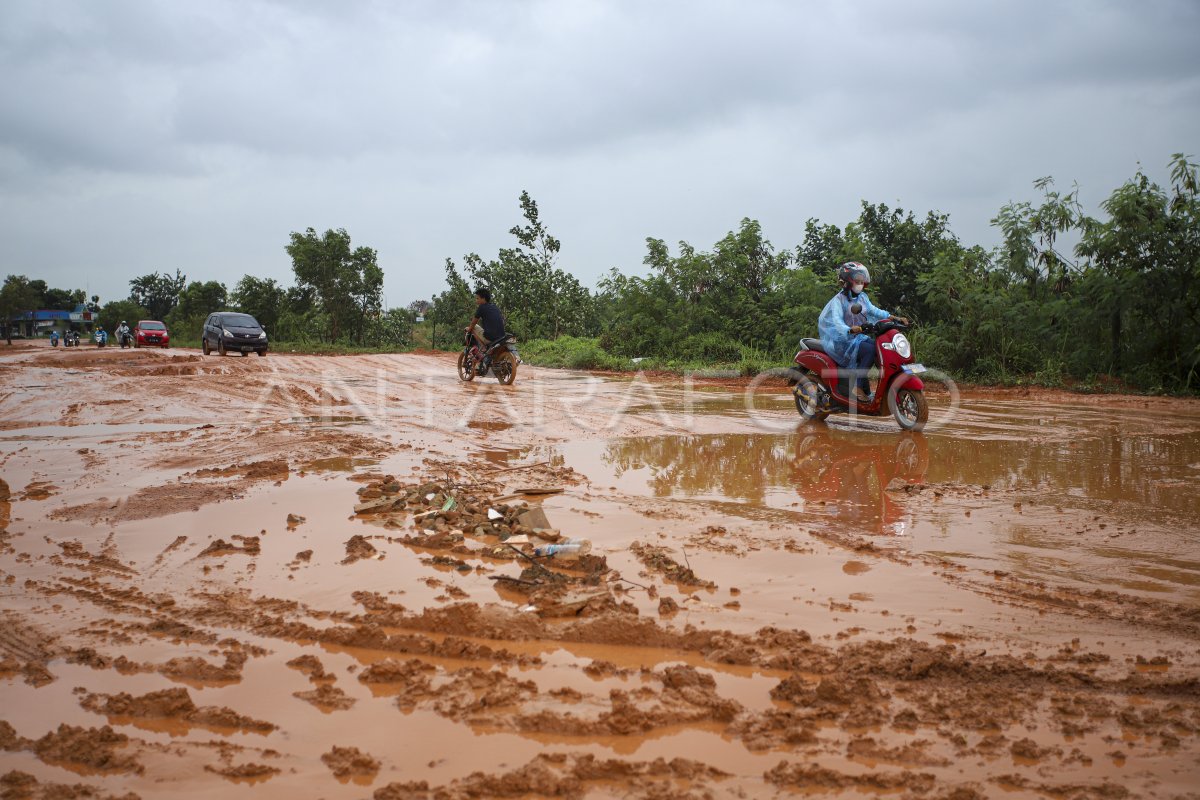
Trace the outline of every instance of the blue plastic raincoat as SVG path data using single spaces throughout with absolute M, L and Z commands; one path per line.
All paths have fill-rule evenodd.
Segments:
M 849 329 L 853 326 L 882 320 L 891 316 L 890 312 L 873 307 L 865 291 L 852 299 L 844 289 L 836 295 L 826 304 L 819 317 L 819 336 L 825 351 L 841 366 L 846 366 L 853 346 L 858 340 L 868 338 L 865 334 L 852 334 Z M 851 313 L 851 306 L 855 303 L 859 303 L 863 306 L 861 312 L 857 314 Z

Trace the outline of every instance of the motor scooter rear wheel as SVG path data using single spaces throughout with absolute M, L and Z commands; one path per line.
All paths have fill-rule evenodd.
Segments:
M 495 357 L 492 363 L 492 370 L 497 379 L 501 384 L 510 385 L 515 381 L 517 366 L 515 358 L 510 351 L 500 351 Z
M 902 429 L 919 431 L 923 429 L 928 420 L 929 411 L 928 404 L 923 391 L 901 388 L 889 396 L 889 400 L 893 416 Z
M 797 377 L 793 392 L 798 413 L 806 420 L 823 421 L 829 416 L 829 411 L 822 409 L 819 399 L 823 388 L 807 374 L 802 374 Z

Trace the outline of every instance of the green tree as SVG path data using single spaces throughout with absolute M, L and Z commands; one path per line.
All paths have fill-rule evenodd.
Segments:
M 310 287 L 293 286 L 286 289 L 277 324 L 277 330 L 273 332 L 275 341 L 286 341 L 304 343 L 322 341 L 328 328 L 328 319 L 319 309 L 314 290 Z
M 1141 382 L 1157 378 L 1167 387 L 1190 388 L 1196 380 L 1197 364 L 1200 359 L 1200 301 L 1196 288 L 1200 283 L 1200 198 L 1197 165 L 1179 152 L 1171 160 L 1172 187 L 1169 193 L 1153 182 L 1139 169 L 1135 177 L 1113 192 L 1101 207 L 1110 217 L 1105 221 L 1082 219 L 1083 234 L 1075 252 L 1093 263 L 1098 272 L 1086 286 L 1089 301 L 1108 318 L 1110 371 L 1120 374 L 1128 363 L 1137 365 Z M 1124 336 L 1126 319 L 1136 336 Z
M 872 298 L 880 307 L 922 320 L 927 312 L 918 287 L 918 275 L 932 264 L 938 252 L 948 248 L 955 251 L 961 249 L 957 239 L 949 230 L 949 215 L 929 211 L 923 219 L 919 219 L 911 212 L 898 208 L 890 210 L 886 204 L 871 204 L 864 201 L 857 225 L 862 244 L 860 252 L 848 254 L 848 260 L 860 260 L 868 265 L 873 277 Z
M 485 261 L 474 252 L 464 257 L 464 268 L 474 286 L 484 286 L 492 292 L 493 300 L 503 311 L 510 330 L 525 338 L 555 338 L 560 335 L 592 335 L 598 331 L 598 316 L 593 296 L 575 277 L 557 266 L 561 243 L 551 235 L 541 219 L 538 206 L 526 190 L 519 197 L 524 224 L 512 227 L 509 232 L 517 239 L 518 247 L 500 249 L 497 261 Z
M 398 348 L 405 347 L 411 344 L 414 315 L 408 308 L 392 308 L 371 320 L 368 336 L 368 342 L 371 346 L 383 348 L 393 347 Z
M 29 282 L 29 286 L 34 292 L 38 299 L 32 308 L 44 310 L 74 311 L 75 307 L 87 300 L 84 290 L 68 290 L 49 287 L 45 281 L 40 279 L 34 279 Z
M 23 312 L 33 310 L 40 299 L 38 290 L 31 285 L 31 281 L 24 275 L 8 275 L 0 289 L 0 322 L 3 323 L 7 344 L 11 347 L 15 316 Z
M 45 304 L 45 297 L 49 290 L 48 285 L 45 280 L 39 279 L 33 279 L 29 281 L 29 288 L 33 291 L 35 299 L 32 309 L 44 309 L 48 307 Z
M 729 233 L 709 252 L 700 251 L 686 242 L 680 242 L 678 254 L 673 256 L 663 240 L 648 237 L 644 264 L 651 269 L 650 277 L 625 279 L 615 275 L 601 283 L 606 305 L 613 304 L 621 311 L 608 316 L 610 326 L 601 341 L 621 355 L 657 356 L 714 361 L 739 361 L 743 346 L 766 350 L 774 348 L 781 329 L 779 287 L 786 282 L 793 251 L 776 252 L 756 220 L 743 219 L 738 229 Z
M 86 295 L 83 290 L 72 290 L 60 289 L 51 287 L 46 290 L 39 305 L 43 308 L 51 310 L 72 311 L 79 305 L 85 303 Z
M 1002 230 L 1004 241 L 996 263 L 1023 281 L 1031 292 L 1037 293 L 1047 287 L 1060 294 L 1068 288 L 1071 263 L 1056 248 L 1057 239 L 1063 233 L 1081 225 L 1083 221 L 1077 187 L 1065 195 L 1053 190 L 1053 178 L 1043 177 L 1033 183 L 1043 194 L 1042 203 L 1035 208 L 1030 202 L 1007 203 L 991 223 Z
M 165 320 L 178 302 L 186 283 L 186 277 L 177 269 L 174 277 L 165 272 L 161 274 L 155 272 L 130 280 L 130 300 L 145 309 L 148 317 L 157 320 Z
M 131 329 L 135 327 L 140 319 L 149 319 L 149 311 L 130 298 L 124 300 L 110 301 L 101 308 L 97 322 L 98 326 L 103 327 L 112 338 L 117 327 L 121 321 L 126 321 Z
M 286 250 L 291 258 L 298 286 L 312 289 L 328 321 L 327 339 L 333 343 L 345 337 L 361 344 L 369 319 L 381 313 L 383 273 L 377 264 L 377 251 L 367 247 L 351 248 L 351 238 L 344 229 L 328 230 L 320 237 L 313 228 L 308 228 L 304 234 L 293 232 Z
M 458 346 L 461 338 L 459 331 L 468 324 L 474 312 L 473 292 L 458 272 L 452 260 L 446 259 L 445 267 L 448 289 L 434 296 L 426 315 L 431 330 L 430 334 L 431 348 L 435 349 L 446 346 L 453 349 Z M 439 328 L 442 335 L 439 339 Z
M 842 255 L 845 246 L 845 242 L 841 229 L 834 225 L 821 223 L 812 217 L 806 221 L 804 241 L 796 249 L 796 263 L 798 267 L 808 269 L 818 275 L 829 275 L 834 274 L 838 265 L 846 260 Z
M 193 281 L 186 286 L 180 294 L 178 303 L 168 316 L 167 325 L 178 336 L 199 338 L 205 320 L 210 313 L 227 309 L 228 292 L 224 284 L 217 281 Z
M 272 334 L 277 333 L 277 325 L 287 302 L 287 291 L 273 279 L 262 279 L 246 274 L 233 289 L 231 300 L 232 305 L 238 309 L 255 317 L 262 326 Z

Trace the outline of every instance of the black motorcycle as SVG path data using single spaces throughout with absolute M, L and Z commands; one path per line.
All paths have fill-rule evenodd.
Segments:
M 457 364 L 458 374 L 462 381 L 471 381 L 477 376 L 485 376 L 490 369 L 501 384 L 510 385 L 514 382 L 519 361 L 515 345 L 516 337 L 508 334 L 489 345 L 485 353 L 469 329 L 465 334 L 463 350 L 460 354 Z

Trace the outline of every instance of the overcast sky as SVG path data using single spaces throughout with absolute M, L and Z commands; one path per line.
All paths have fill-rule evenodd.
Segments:
M 189 278 L 234 284 L 244 273 L 293 281 L 285 246 L 291 231 L 345 227 L 356 244 L 377 248 L 391 306 L 442 290 L 444 259 L 472 251 L 493 257 L 520 218 L 517 197 L 528 188 L 563 247 L 560 264 L 590 286 L 611 267 L 641 274 L 647 235 L 707 249 L 746 216 L 759 219 L 777 248 L 796 245 L 808 217 L 843 225 L 857 216 L 860 199 L 950 213 L 953 230 L 967 243 L 995 244 L 989 221 L 1005 201 L 1035 198 L 1032 180 L 1052 174 L 1064 188 L 1077 181 L 1091 209 L 1139 167 L 1164 182 L 1171 152 L 1200 153 L 1200 4 L 1197 0 L 940 2 L 570 2 L 323 2 L 319 0 L 0 0 L 0 275 L 19 272 L 65 288 L 86 287 L 105 301 L 127 296 L 129 279 L 148 272 L 181 269 Z

